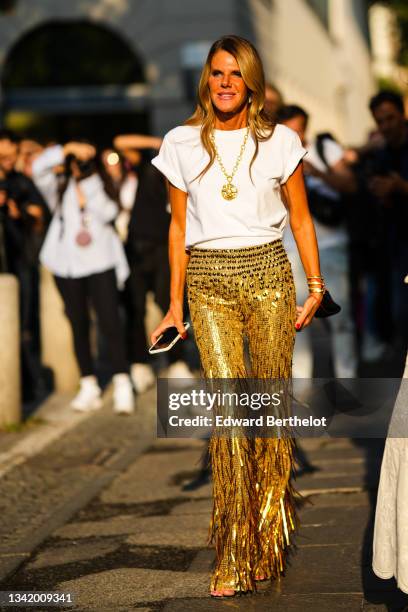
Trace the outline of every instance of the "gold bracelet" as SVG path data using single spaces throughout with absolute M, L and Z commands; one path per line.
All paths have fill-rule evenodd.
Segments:
M 309 288 L 309 292 L 310 294 L 315 293 L 319 293 L 323 294 L 325 292 L 325 288 L 323 287 L 321 288 Z
M 314 298 L 315 300 L 316 301 L 320 301 L 318 300 L 317 299 L 313 294 L 314 293 L 310 293 L 309 296 Z

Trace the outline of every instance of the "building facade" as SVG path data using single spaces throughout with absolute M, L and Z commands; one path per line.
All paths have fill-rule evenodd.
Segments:
M 374 89 L 364 0 L 208 0 L 204 3 L 197 0 L 45 0 L 9 0 L 0 16 L 0 41 L 1 101 L 3 120 L 7 125 L 31 112 L 44 117 L 66 117 L 67 122 L 77 115 L 91 122 L 115 115 L 128 116 L 130 129 L 135 129 L 135 125 L 159 135 L 181 122 L 190 114 L 194 106 L 194 90 L 197 77 L 211 42 L 223 34 L 234 33 L 247 37 L 257 46 L 263 59 L 267 78 L 281 89 L 286 101 L 304 106 L 311 114 L 311 131 L 332 131 L 343 143 L 356 144 L 362 142 L 372 125 L 366 104 Z M 23 73 L 23 62 L 31 62 L 33 72 L 37 69 L 31 50 L 38 48 L 37 34 L 41 33 L 43 62 L 55 52 L 69 61 L 75 51 L 75 33 L 85 25 L 96 30 L 102 30 L 124 48 L 133 56 L 136 68 L 116 83 L 114 71 L 105 82 L 89 80 L 89 84 L 79 82 L 60 82 L 55 68 L 50 78 L 42 65 L 37 68 L 38 79 L 26 84 L 13 78 L 13 74 Z M 99 56 L 103 62 L 101 42 L 92 45 L 91 35 L 82 61 L 77 59 L 78 74 L 93 59 L 97 67 Z M 61 34 L 47 48 L 47 36 L 51 39 L 59 27 Z M 136 116 L 143 118 L 139 125 L 129 120 Z
M 379 80 L 392 87 L 397 88 L 404 94 L 406 106 L 408 106 L 408 67 L 400 64 L 398 60 L 401 42 L 397 16 L 391 7 L 381 2 L 373 4 L 370 8 L 369 15 L 370 32 L 372 43 L 373 73 Z

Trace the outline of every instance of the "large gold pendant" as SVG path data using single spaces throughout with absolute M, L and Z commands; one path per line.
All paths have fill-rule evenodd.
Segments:
M 237 187 L 231 183 L 227 183 L 223 185 L 221 192 L 223 198 L 227 200 L 231 200 L 235 198 L 236 198 L 238 191 Z

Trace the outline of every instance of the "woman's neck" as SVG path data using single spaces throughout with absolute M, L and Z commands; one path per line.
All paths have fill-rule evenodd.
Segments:
M 223 113 L 215 109 L 215 119 L 214 128 L 220 130 L 235 130 L 247 127 L 248 122 L 247 113 L 247 108 L 245 107 L 240 111 L 233 114 Z

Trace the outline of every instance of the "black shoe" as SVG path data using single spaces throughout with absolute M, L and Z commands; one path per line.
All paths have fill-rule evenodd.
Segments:
M 305 464 L 301 466 L 295 472 L 297 477 L 299 477 L 308 474 L 312 474 L 318 471 L 321 471 L 321 468 L 312 464 Z

